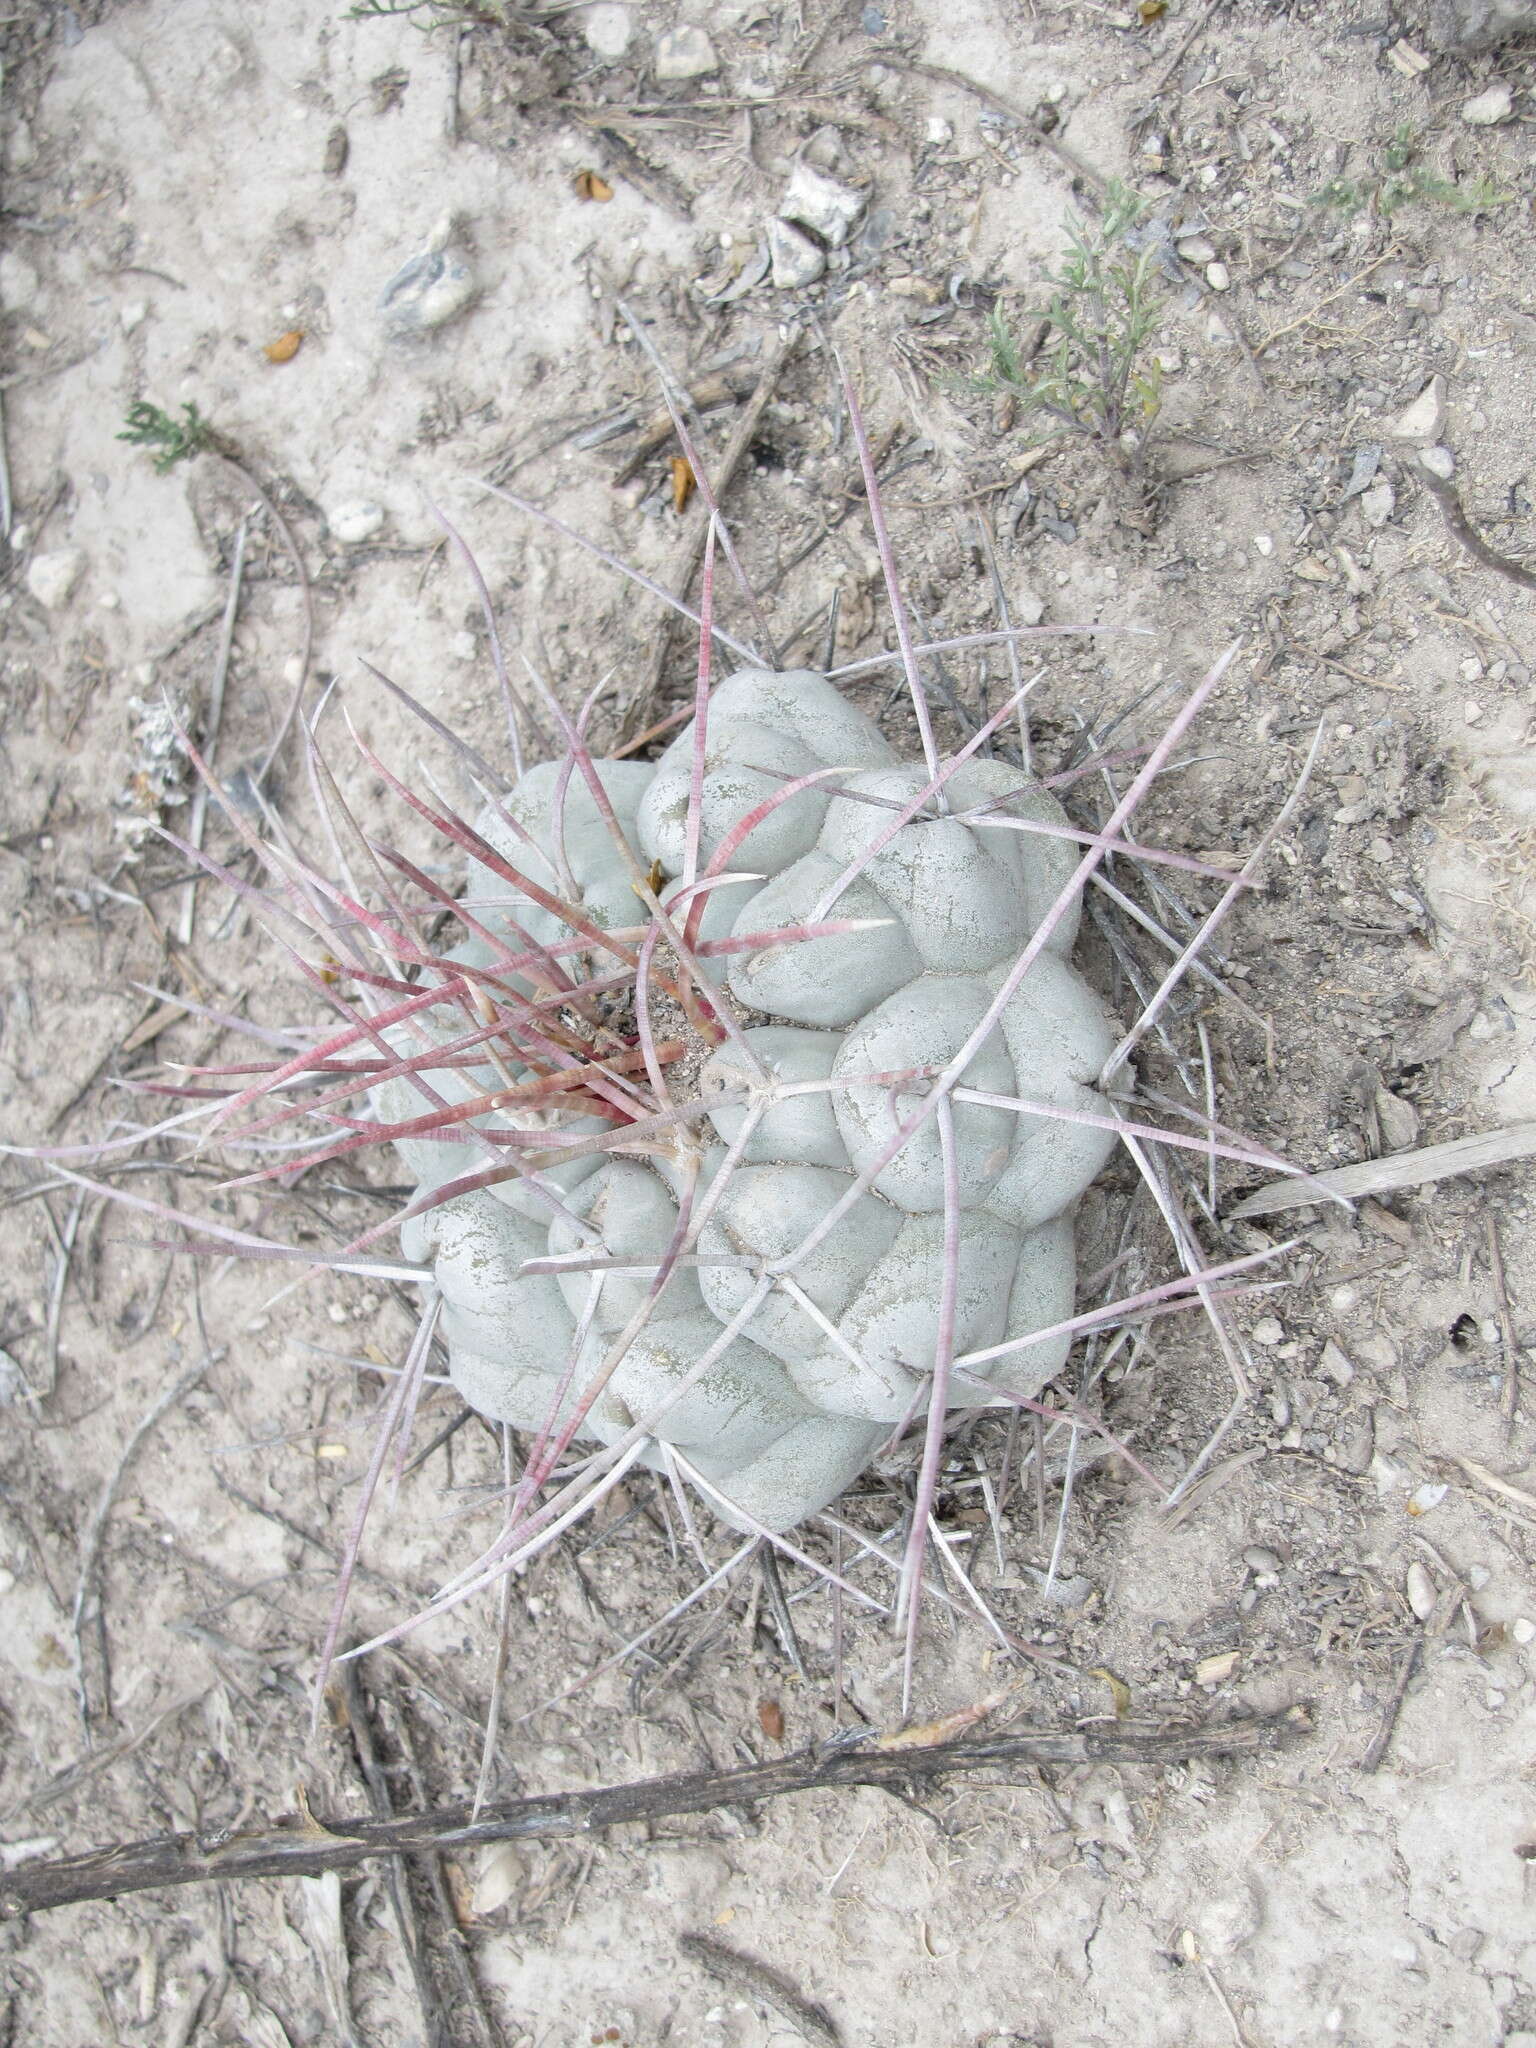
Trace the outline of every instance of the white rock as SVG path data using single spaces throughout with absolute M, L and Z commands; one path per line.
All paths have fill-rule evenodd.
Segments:
M 1455 473 L 1455 461 L 1453 453 L 1449 448 L 1439 445 L 1421 449 L 1417 457 L 1421 467 L 1443 480 L 1449 480 Z
M 29 563 L 26 574 L 27 586 L 34 599 L 47 610 L 57 610 L 65 604 L 73 592 L 85 567 L 85 557 L 78 548 L 65 548 L 37 554 Z
M 810 237 L 792 223 L 776 218 L 768 222 L 767 235 L 772 267 L 772 284 L 778 289 L 795 289 L 814 282 L 825 270 L 825 253 Z
M 925 139 L 932 146 L 941 147 L 953 141 L 954 131 L 950 122 L 939 116 L 928 116 L 925 129 Z
M 1026 585 L 1021 585 L 1015 590 L 1012 606 L 1012 612 L 1015 623 L 1021 626 L 1030 627 L 1039 625 L 1044 618 L 1045 602 Z
M 1218 292 L 1226 292 L 1230 287 L 1231 282 L 1229 268 L 1222 262 L 1216 259 L 1205 266 L 1205 279 L 1211 289 Z
M 1518 1645 L 1527 1646 L 1536 1638 L 1536 1623 L 1527 1617 L 1521 1616 L 1512 1623 L 1511 1634 Z
M 326 513 L 326 522 L 331 536 L 343 546 L 358 546 L 373 538 L 384 527 L 386 516 L 384 509 L 372 501 L 354 500 L 337 504 Z
M 1216 249 L 1208 239 L 1200 235 L 1192 235 L 1178 240 L 1176 244 L 1177 253 L 1184 261 L 1194 264 L 1204 265 L 1216 260 Z
M 832 247 L 842 247 L 865 205 L 864 196 L 802 161 L 795 166 L 779 209 L 780 218 L 812 230 Z
M 1389 430 L 1392 439 L 1423 444 L 1438 443 L 1445 425 L 1447 389 L 1445 378 L 1438 373 L 1432 377 L 1412 403 L 1400 414 Z
M 1273 555 L 1274 545 L 1273 537 L 1266 533 L 1260 533 L 1253 536 L 1253 544 L 1257 553 L 1264 557 Z
M 1235 336 L 1230 325 L 1216 309 L 1212 308 L 1207 315 L 1205 329 L 1207 343 L 1214 345 L 1232 345 L 1235 341 Z
M 1279 1319 L 1272 1316 L 1266 1316 L 1258 1320 L 1253 1327 L 1251 1334 L 1255 1342 L 1266 1347 L 1272 1347 L 1282 1342 L 1285 1336 L 1284 1328 Z
M 585 10 L 582 17 L 582 28 L 587 45 L 594 55 L 607 62 L 616 62 L 626 54 L 634 31 L 634 20 L 631 8 L 614 0 L 604 0 L 604 4 L 595 5 Z
M 386 285 L 379 301 L 387 336 L 395 340 L 407 340 L 442 327 L 464 310 L 476 296 L 477 285 L 465 257 L 446 247 L 430 246 L 405 264 Z
M 1395 495 L 1391 484 L 1385 479 L 1381 479 L 1371 485 L 1361 494 L 1360 501 L 1362 512 L 1368 524 L 1374 528 L 1383 527 L 1393 512 L 1395 505 Z
M 1434 1611 L 1437 1599 L 1435 1585 L 1424 1565 L 1416 1560 L 1408 1566 L 1406 1577 L 1406 1592 L 1410 1608 L 1418 1620 L 1427 1621 Z
M 1498 125 L 1511 117 L 1513 110 L 1513 98 L 1510 88 L 1501 82 L 1496 82 L 1478 95 L 1464 103 L 1460 111 L 1460 118 L 1466 124 L 1479 127 Z
M 707 75 L 718 69 L 718 59 L 708 35 L 698 26 L 685 24 L 658 37 L 655 48 L 654 73 L 658 81 L 686 80 Z
M 147 303 L 142 300 L 134 300 L 126 303 L 120 308 L 118 316 L 120 328 L 125 335 L 133 334 L 147 317 L 149 309 Z

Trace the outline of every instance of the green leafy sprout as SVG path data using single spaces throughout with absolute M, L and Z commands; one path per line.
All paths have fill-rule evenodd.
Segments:
M 131 405 L 126 416 L 125 428 L 115 437 L 121 441 L 157 450 L 153 458 L 156 474 L 165 475 L 178 463 L 192 458 L 213 445 L 213 431 L 192 403 L 183 404 L 180 421 L 171 413 L 145 400 L 139 400 Z
M 1347 216 L 1371 210 L 1386 218 L 1410 203 L 1429 202 L 1443 205 L 1458 213 L 1473 214 L 1509 203 L 1514 195 L 1501 189 L 1486 175 L 1457 182 L 1421 163 L 1421 137 L 1411 124 L 1400 124 L 1382 150 L 1379 167 L 1359 179 L 1334 177 L 1312 195 L 1311 204 Z
M 1069 249 L 1059 268 L 1046 279 L 1053 288 L 1047 305 L 1025 316 L 1049 324 L 1044 348 L 1031 359 L 1001 306 L 993 308 L 989 323 L 990 372 L 977 381 L 984 392 L 1012 395 L 1026 414 L 1037 416 L 1039 440 L 1074 434 L 1087 439 L 1129 477 L 1143 477 L 1148 439 L 1161 408 L 1161 369 L 1149 350 L 1161 320 L 1161 299 L 1155 281 L 1160 262 L 1159 244 L 1148 236 L 1138 248 L 1135 230 L 1145 208 L 1142 201 L 1120 183 L 1112 183 L 1097 223 L 1068 222 Z

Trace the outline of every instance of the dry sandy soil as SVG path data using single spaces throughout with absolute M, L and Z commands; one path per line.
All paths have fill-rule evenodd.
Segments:
M 12 521 L 0 568 L 0 1098 L 12 1142 L 83 1143 L 142 1107 L 117 1084 L 172 1062 L 242 1056 L 210 1010 L 272 1023 L 313 1014 L 271 942 L 208 884 L 182 943 L 183 863 L 145 825 L 186 826 L 190 785 L 162 706 L 204 719 L 238 528 L 249 520 L 217 766 L 258 763 L 302 671 L 304 561 L 316 631 L 306 702 L 326 678 L 386 760 L 454 772 L 361 668 L 370 659 L 486 751 L 503 739 L 475 593 L 438 545 L 428 495 L 464 524 L 511 642 L 538 651 L 573 704 L 607 675 L 598 738 L 683 701 L 687 646 L 647 690 L 660 610 L 473 482 L 497 475 L 665 580 L 698 515 L 672 509 L 669 446 L 593 440 L 594 422 L 655 411 L 655 382 L 616 309 L 623 299 L 678 371 L 732 386 L 705 437 L 716 459 L 780 337 L 797 332 L 728 505 L 781 637 L 818 660 L 835 591 L 844 658 L 884 647 L 888 628 L 827 342 L 864 392 L 899 558 L 925 624 L 959 633 L 993 616 L 974 518 L 989 522 L 1010 603 L 1053 624 L 1139 624 L 1153 636 L 1049 641 L 1035 727 L 1047 767 L 1162 678 L 1187 685 L 1236 637 L 1240 656 L 1144 829 L 1189 852 L 1248 852 L 1323 729 L 1315 777 L 1219 949 L 1229 990 L 1202 1008 L 1226 1117 L 1315 1169 L 1536 1119 L 1532 592 L 1461 544 L 1393 425 L 1437 375 L 1466 515 L 1497 554 L 1530 550 L 1536 488 L 1531 45 L 1472 60 L 1437 52 L 1414 8 L 772 1 L 698 9 L 718 67 L 680 81 L 655 75 L 671 6 L 552 10 L 509 25 L 238 0 L 33 5 L 6 16 L 0 354 Z M 1002 1657 L 980 1622 L 931 1614 L 918 1671 L 917 1714 L 956 1712 L 1027 1672 L 1011 1710 L 1034 1727 L 1201 1722 L 1310 1702 L 1315 1732 L 1256 1759 L 993 1774 L 901 1802 L 873 1790 L 805 1797 L 410 1874 L 429 2021 L 380 1874 L 153 1893 L 46 1914 L 4 1932 L 0 2043 L 730 2043 L 827 2039 L 748 1969 L 710 1970 L 678 1937 L 702 1933 L 783 1976 L 851 2044 L 1241 2044 L 1536 2043 L 1536 1850 L 1532 1168 L 1518 1163 L 1291 1217 L 1201 1225 L 1213 1260 L 1297 1234 L 1281 1287 L 1235 1306 L 1255 1360 L 1255 1391 L 1178 1513 L 1118 1456 L 1082 1460 L 1052 1599 L 1041 1592 L 1062 1497 L 1060 1460 L 1012 1497 L 995 1552 L 973 1477 L 1001 1437 L 956 1457 L 943 1514 L 1027 1660 Z M 7 1866 L 172 1828 L 231 1828 L 286 1809 L 365 1810 L 353 1745 L 334 1727 L 307 1745 L 307 1688 L 383 1382 L 410 1326 L 390 1289 L 322 1277 L 272 1303 L 271 1271 L 171 1255 L 151 1224 L 13 1157 L 0 1196 L 0 1852 Z M 496 1792 L 511 1795 L 740 1762 L 900 1712 L 898 1643 L 850 1613 L 838 1698 L 826 1597 L 786 1564 L 805 1670 L 798 1674 L 754 1578 L 549 1707 L 698 1582 L 641 1488 L 613 1505 L 601 1549 L 556 1551 L 517 1582 Z M 1184 252 L 1159 268 L 1160 490 L 1143 504 L 1079 443 L 1032 463 L 1031 423 L 974 391 L 994 303 L 1026 330 L 1073 213 L 1123 177 Z M 364 1691 L 390 1797 L 402 1810 L 467 1794 L 496 1644 L 494 1611 L 471 1607 L 367 1663 Z M 417 1466 L 368 1538 L 354 1626 L 397 1619 L 496 1526 L 496 1443 L 471 1423 Z M 1210 1333 L 1176 1317 L 1151 1327 L 1101 1390 L 1111 1425 L 1171 1482 L 1221 1423 L 1233 1390 Z M 388 1211 L 384 1167 L 236 1200 L 194 1156 L 137 1184 L 302 1244 L 337 1243 Z M 758 242 L 802 153 L 865 201 L 849 248 L 802 287 L 753 280 Z M 408 258 L 443 243 L 475 288 L 453 319 L 411 340 L 387 334 L 379 294 Z M 215 453 L 160 474 L 118 431 L 135 402 L 196 407 L 265 498 Z M 325 729 L 344 785 L 404 846 L 427 847 L 353 753 L 334 704 Z M 1088 1224 L 1113 1246 L 1133 1186 L 1121 1172 L 1092 1197 Z M 309 801 L 291 749 L 271 787 L 301 836 Z M 443 1386 L 420 1418 L 423 1447 L 455 1418 Z M 1256 1180 L 1224 1169 L 1217 1217 Z M 909 1458 L 872 1485 L 898 1507 Z M 950 672 L 974 705 L 978 661 Z

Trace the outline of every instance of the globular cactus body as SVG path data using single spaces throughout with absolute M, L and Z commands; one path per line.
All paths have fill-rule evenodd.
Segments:
M 712 693 L 693 843 L 694 729 L 685 729 L 656 764 L 592 763 L 613 816 L 681 931 L 693 902 L 695 943 L 834 923 L 828 935 L 701 954 L 716 1011 L 730 1004 L 736 1026 L 671 1094 L 696 1106 L 627 1158 L 595 1148 L 561 1161 L 561 1146 L 612 1124 L 516 1103 L 475 1116 L 481 1135 L 545 1149 L 525 1175 L 441 1200 L 404 1226 L 406 1255 L 434 1265 L 454 1383 L 480 1412 L 529 1431 L 570 1418 L 596 1384 L 580 1434 L 611 1443 L 646 1423 L 653 1464 L 675 1449 L 727 1519 L 780 1532 L 824 1506 L 858 1476 L 896 1426 L 925 1408 L 942 1350 L 949 1407 L 1038 1392 L 1065 1361 L 1066 1336 L 976 1359 L 1070 1318 L 1074 1291 L 1073 1208 L 1114 1143 L 1093 1086 L 1115 1039 L 1106 1012 L 1070 963 L 1078 906 L 1059 916 L 1021 979 L 1015 968 L 1070 880 L 1079 848 L 1028 826 L 1065 824 L 1053 797 L 999 760 L 967 760 L 903 823 L 931 781 L 820 675 L 744 670 Z M 608 933 L 641 921 L 634 874 L 577 762 L 534 767 L 478 827 L 501 859 Z M 482 930 L 459 953 L 480 967 L 580 937 L 557 912 L 509 886 L 493 861 L 473 861 L 464 905 Z M 465 1172 L 462 1141 L 403 1140 L 398 1148 L 425 1195 Z M 461 1102 L 519 1080 L 492 1062 L 432 1074 L 439 1094 Z M 762 819 L 728 851 L 727 872 L 759 878 L 689 893 L 727 838 L 758 810 Z M 945 1107 L 896 1142 L 933 1085 L 980 1032 L 962 1072 L 944 1082 Z M 390 1038 L 413 1051 L 450 1028 L 425 1010 Z M 421 1101 L 398 1079 L 376 1090 L 385 1114 L 407 1118 Z M 681 1242 L 688 1249 L 658 1294 L 655 1273 Z M 832 770 L 768 808 L 791 781 Z M 678 971 L 663 947 L 652 962 L 658 977 Z

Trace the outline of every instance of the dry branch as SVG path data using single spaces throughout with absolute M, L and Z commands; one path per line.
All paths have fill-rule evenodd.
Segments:
M 1066 1732 L 1022 1730 L 968 1741 L 899 1748 L 890 1737 L 856 1747 L 807 1748 L 781 1759 L 728 1771 L 682 1774 L 587 1790 L 508 1801 L 483 1807 L 475 1818 L 468 1803 L 392 1818 L 315 1815 L 300 1791 L 299 1814 L 262 1828 L 235 1833 L 175 1834 L 20 1868 L 0 1880 L 0 1921 L 82 1901 L 110 1899 L 154 1887 L 265 1876 L 314 1875 L 401 1853 L 459 1852 L 491 1841 L 563 1838 L 597 1833 L 608 1828 L 807 1792 L 869 1786 L 908 1796 L 914 1786 L 971 1771 L 1111 1762 L 1160 1766 L 1201 1757 L 1252 1755 L 1278 1748 L 1313 1727 L 1307 1707 L 1295 1705 L 1272 1715 L 1197 1726 L 1096 1725 Z
M 1461 1174 L 1479 1174 L 1536 1154 L 1536 1119 L 1428 1147 L 1405 1151 L 1308 1176 L 1271 1182 L 1247 1195 L 1226 1212 L 1226 1220 L 1234 1221 L 1337 1199 L 1351 1200 L 1386 1192 L 1395 1192 Z

